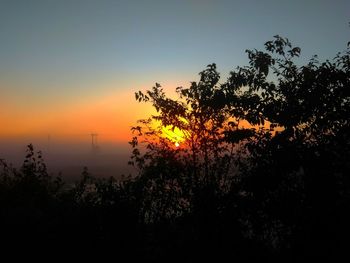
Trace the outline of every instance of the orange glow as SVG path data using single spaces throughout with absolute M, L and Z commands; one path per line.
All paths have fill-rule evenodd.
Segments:
M 67 141 L 85 140 L 89 138 L 90 133 L 98 133 L 100 141 L 128 142 L 131 138 L 130 127 L 135 124 L 136 120 L 150 116 L 153 112 L 152 105 L 136 102 L 134 98 L 134 92 L 130 90 L 113 93 L 98 97 L 91 100 L 86 98 L 76 102 L 75 104 L 71 103 L 61 104 L 53 101 L 50 106 L 40 107 L 30 107 L 26 104 L 22 104 L 11 103 L 5 104 L 0 113 L 0 123 L 2 123 L 0 133 L 0 137 L 14 136 L 42 136 L 46 138 L 49 134 L 57 138 L 61 138 Z
M 4 138 L 10 136 L 32 137 L 33 136 L 45 138 L 49 135 L 53 137 L 67 141 L 81 141 L 90 140 L 90 133 L 99 133 L 99 142 L 126 142 L 130 140 L 132 136 L 130 130 L 131 126 L 135 125 L 137 120 L 147 118 L 153 114 L 157 114 L 150 103 L 138 103 L 135 99 L 134 92 L 138 90 L 143 90 L 154 85 L 146 82 L 146 84 L 136 84 L 135 87 L 128 86 L 123 90 L 116 89 L 121 84 L 115 83 L 102 84 L 101 87 L 96 87 L 96 90 L 106 90 L 104 86 L 116 91 L 95 95 L 90 95 L 67 99 L 53 96 L 49 98 L 40 98 L 40 96 L 33 95 L 27 98 L 26 94 L 11 95 L 7 94 L 1 94 L 0 99 L 1 108 L 0 115 L 0 121 L 1 125 L 0 134 L 0 138 Z M 163 127 L 161 131 L 164 136 L 174 143 L 183 144 L 188 135 L 177 128 Z M 176 81 L 172 81 L 164 84 L 164 91 L 171 97 L 176 97 L 172 87 L 187 85 Z M 241 121 L 239 126 L 251 127 L 247 122 Z M 182 120 L 184 124 L 189 123 L 183 118 Z
M 0 133 L 0 138 L 5 138 L 9 136 L 23 137 L 30 138 L 34 136 L 45 138 L 49 135 L 67 141 L 82 141 L 90 139 L 89 134 L 94 133 L 98 133 L 100 142 L 126 142 L 130 140 L 132 136 L 130 128 L 135 125 L 137 120 L 147 118 L 156 113 L 150 103 L 140 103 L 135 100 L 134 92 L 140 90 L 144 90 L 153 86 L 155 82 L 148 80 L 141 80 L 135 81 L 131 84 L 126 81 L 110 81 L 108 80 L 96 85 L 95 89 L 98 93 L 84 94 L 83 92 L 80 97 L 52 95 L 52 97 L 41 97 L 37 94 L 0 94 L 0 101 L 1 106 L 0 117 L 1 126 Z M 166 94 L 176 95 L 173 91 L 173 87 L 185 85 L 187 84 L 174 79 L 170 81 L 161 80 L 162 85 Z M 109 90 L 109 92 L 99 93 L 103 90 Z M 0 89 L 4 85 L 0 81 Z M 172 78 L 168 76 L 162 76 L 165 78 Z M 123 90 L 119 89 L 123 86 Z

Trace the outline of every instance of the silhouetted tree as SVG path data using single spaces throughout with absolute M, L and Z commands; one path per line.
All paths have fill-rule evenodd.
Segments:
M 137 101 L 151 102 L 158 114 L 147 120 L 139 121 L 140 125 L 132 128 L 137 134 L 130 143 L 134 149 L 131 163 L 140 168 L 140 181 L 144 181 L 145 200 L 149 200 L 143 209 L 158 214 L 151 219 L 182 217 L 187 214 L 201 219 L 200 226 L 206 218 L 217 223 L 230 217 L 240 230 L 241 234 L 261 248 L 265 248 L 276 256 L 280 253 L 299 256 L 314 255 L 333 255 L 344 235 L 340 228 L 349 229 L 344 220 L 339 220 L 339 216 L 346 219 L 346 208 L 349 204 L 349 159 L 350 58 L 350 49 L 338 54 L 332 61 L 319 62 L 316 55 L 305 66 L 300 66 L 293 61 L 300 55 L 301 49 L 293 46 L 288 40 L 276 35 L 273 40 L 265 43 L 265 51 L 247 50 L 250 65 L 233 70 L 224 84 L 218 84 L 219 76 L 215 64 L 209 65 L 207 69 L 200 73 L 200 81 L 192 83 L 190 88 L 177 88 L 178 99 L 167 98 L 159 83 L 145 94 L 141 92 L 136 93 Z M 163 127 L 182 130 L 185 138 L 180 147 L 175 148 L 162 132 Z M 146 146 L 138 147 L 141 141 Z M 209 232 L 214 229 L 201 229 Z M 185 200 L 185 205 L 178 207 Z
M 265 44 L 266 52 L 254 50 L 247 51 L 250 61 L 248 67 L 240 67 L 231 73 L 225 88 L 229 107 L 234 115 L 238 115 L 253 125 L 269 124 L 270 129 L 260 128 L 245 146 L 249 154 L 245 166 L 244 191 L 249 192 L 255 204 L 253 209 L 262 216 L 254 216 L 256 228 L 260 230 L 261 239 L 267 237 L 271 245 L 289 247 L 294 245 L 296 234 L 298 242 L 303 241 L 305 250 L 311 253 L 321 250 L 326 251 L 333 249 L 341 231 L 331 231 L 337 226 L 335 214 L 345 214 L 345 204 L 349 205 L 349 196 L 341 194 L 344 189 L 349 189 L 347 176 L 349 167 L 349 147 L 350 71 L 350 49 L 338 54 L 333 61 L 319 62 L 315 55 L 306 66 L 299 66 L 292 60 L 300 55 L 300 48 L 293 47 L 287 39 L 276 36 L 274 40 Z
M 139 125 L 132 129 L 136 135 L 130 143 L 134 148 L 131 163 L 141 169 L 141 180 L 145 180 L 145 193 L 151 199 L 145 203 L 148 213 L 153 213 L 150 220 L 166 217 L 180 216 L 185 212 L 190 212 L 193 208 L 194 202 L 198 201 L 196 208 L 204 201 L 196 199 L 201 192 L 202 198 L 209 196 L 217 196 L 230 190 L 233 179 L 235 149 L 240 142 L 247 137 L 252 135 L 249 129 L 240 128 L 233 122 L 231 114 L 225 104 L 225 95 L 221 87 L 218 83 L 220 77 L 215 64 L 210 64 L 205 71 L 200 72 L 200 79 L 199 83 L 193 82 L 189 88 L 178 87 L 176 91 L 178 95 L 177 99 L 168 98 L 159 84 L 145 94 L 140 91 L 135 94 L 138 101 L 151 102 L 158 114 L 153 116 L 149 119 L 139 121 Z M 179 147 L 174 146 L 171 138 L 164 136 L 164 128 L 174 131 L 179 130 L 182 134 Z M 210 197 L 205 205 L 209 207 L 212 200 Z M 227 140 L 227 132 L 230 132 L 231 140 Z M 139 149 L 139 143 L 143 144 Z

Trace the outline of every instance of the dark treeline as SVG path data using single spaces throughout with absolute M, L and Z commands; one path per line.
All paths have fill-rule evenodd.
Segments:
M 224 83 L 219 83 L 220 76 L 213 63 L 200 73 L 200 81 L 191 83 L 190 88 L 178 87 L 178 99 L 168 98 L 158 83 L 146 93 L 140 92 L 135 93 L 137 101 L 150 102 L 158 114 L 140 122 L 132 129 L 134 136 L 130 144 L 133 148 L 130 163 L 138 169 L 138 176 L 121 180 L 95 178 L 84 168 L 81 180 L 69 187 L 58 177 L 50 176 L 41 155 L 29 145 L 23 166 L 17 170 L 1 159 L 0 166 L 0 229 L 2 242 L 14 247 L 34 245 L 40 247 L 76 248 L 87 254 L 93 252 L 113 255 L 116 260 L 126 256 L 129 260 L 194 262 L 199 260 L 232 261 L 239 260 L 295 262 L 325 259 L 333 261 L 348 253 L 350 228 L 350 150 L 349 124 L 350 108 L 350 49 L 336 55 L 333 60 L 320 62 L 315 55 L 304 67 L 293 62 L 300 56 L 300 48 L 292 46 L 288 39 L 276 37 L 265 44 L 265 51 L 248 50 L 249 65 L 235 69 Z M 164 126 L 170 131 L 182 130 L 182 138 L 167 138 L 164 134 Z M 174 147 L 174 141 L 181 142 L 179 147 Z

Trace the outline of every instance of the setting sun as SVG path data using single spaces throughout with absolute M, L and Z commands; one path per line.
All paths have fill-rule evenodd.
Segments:
M 185 141 L 185 135 L 183 131 L 176 127 L 174 128 L 172 128 L 168 126 L 166 127 L 162 127 L 162 135 L 166 138 L 170 140 L 170 141 L 175 143 L 175 147 L 179 147 L 181 142 Z

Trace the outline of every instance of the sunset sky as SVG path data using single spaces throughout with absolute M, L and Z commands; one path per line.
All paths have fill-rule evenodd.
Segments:
M 350 37 L 350 0 L 257 1 L 213 1 L 207 0 L 149 1 L 65 0 L 22 0 L 0 0 L 0 139 L 15 136 L 45 136 L 51 134 L 69 139 L 76 135 L 84 135 L 93 132 L 99 133 L 101 140 L 125 142 L 131 137 L 129 130 L 136 120 L 151 113 L 150 105 L 141 105 L 135 102 L 133 92 L 151 88 L 157 81 L 169 91 L 198 79 L 198 74 L 207 64 L 215 62 L 224 80 L 228 72 L 237 66 L 247 64 L 245 49 L 262 48 L 264 43 L 277 34 L 288 37 L 294 45 L 302 47 L 302 58 L 307 60 L 317 53 L 321 59 L 333 58 L 337 52 L 345 49 Z

